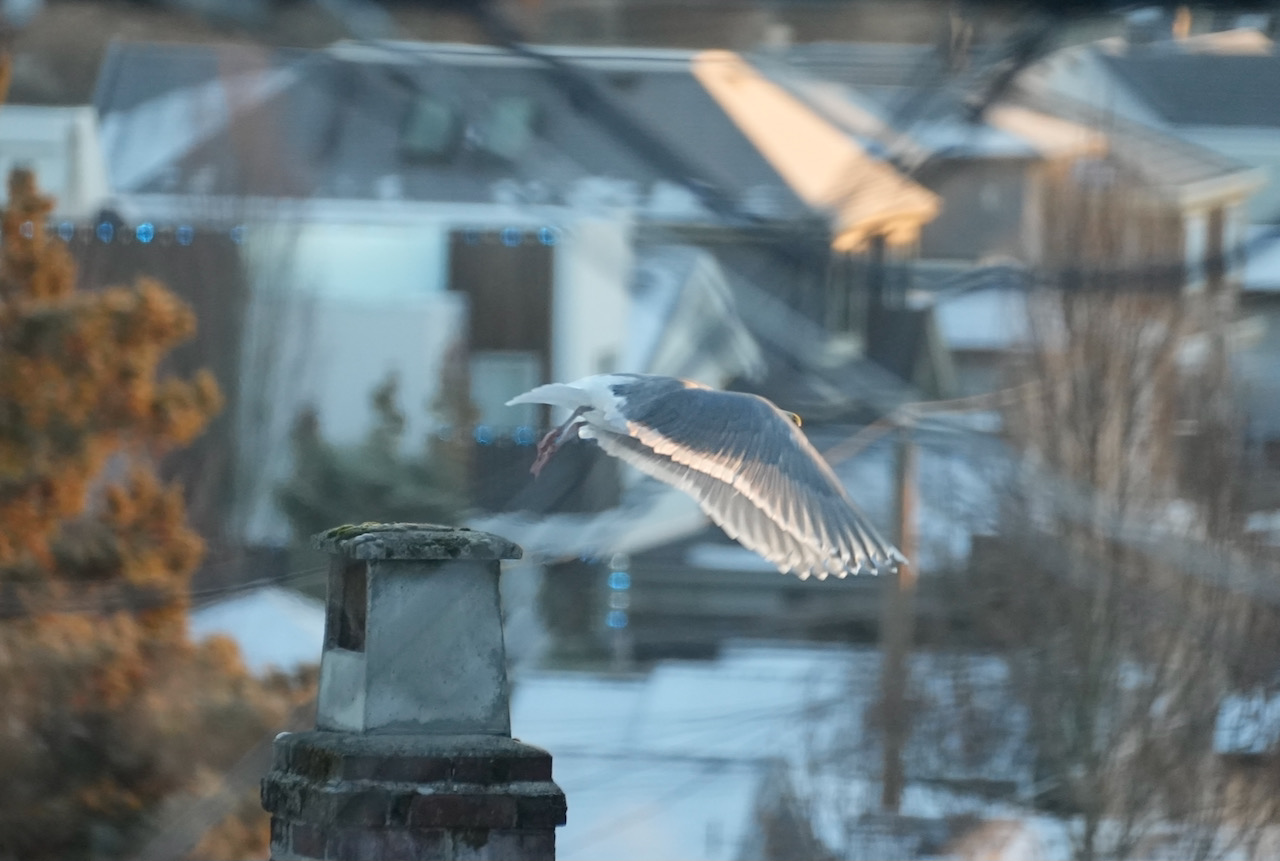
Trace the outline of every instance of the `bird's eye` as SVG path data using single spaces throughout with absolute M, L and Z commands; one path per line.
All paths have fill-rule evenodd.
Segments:
M 798 427 L 802 427 L 803 423 L 801 417 L 797 414 L 793 412 L 788 412 L 787 414 L 791 421 Z

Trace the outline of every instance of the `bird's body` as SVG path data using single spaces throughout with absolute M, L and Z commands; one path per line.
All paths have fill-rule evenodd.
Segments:
M 675 378 L 635 374 L 593 375 L 573 383 L 544 385 L 510 400 L 507 405 L 534 403 L 561 407 L 572 411 L 569 420 L 543 437 L 534 467 L 535 475 L 560 445 L 573 436 L 595 441 L 607 452 L 647 474 L 687 492 L 728 535 L 775 564 L 780 571 L 804 578 L 878 571 L 905 561 L 899 552 L 880 535 L 850 499 L 829 466 L 813 448 L 792 418 L 761 396 L 720 391 Z

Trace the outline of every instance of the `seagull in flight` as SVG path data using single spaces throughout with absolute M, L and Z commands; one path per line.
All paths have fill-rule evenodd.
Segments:
M 509 400 L 506 405 L 543 404 L 569 409 L 569 418 L 542 438 L 532 470 L 535 477 L 562 444 L 575 437 L 595 441 L 605 452 L 689 494 L 728 535 L 777 566 L 780 572 L 808 578 L 889 571 L 907 559 L 879 533 L 852 501 L 832 471 L 800 430 L 799 417 L 756 395 L 715 390 L 690 381 L 656 375 L 604 373 L 573 382 L 543 385 Z

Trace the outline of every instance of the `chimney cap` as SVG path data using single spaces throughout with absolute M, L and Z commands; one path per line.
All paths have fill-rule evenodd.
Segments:
M 369 561 L 380 560 L 508 560 L 522 558 L 522 550 L 518 545 L 499 536 L 463 527 L 413 523 L 369 523 L 338 526 L 317 534 L 312 539 L 313 547 L 329 554 L 353 560 Z

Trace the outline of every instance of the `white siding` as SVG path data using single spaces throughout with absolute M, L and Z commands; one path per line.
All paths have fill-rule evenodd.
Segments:
M 290 430 L 301 409 L 315 407 L 325 439 L 343 446 L 364 440 L 373 422 L 370 393 L 393 372 L 398 377 L 398 402 L 407 420 L 405 446 L 412 451 L 434 427 L 427 408 L 436 394 L 443 356 L 451 344 L 465 333 L 465 297 L 444 290 L 444 234 L 426 225 L 366 226 L 323 224 L 249 226 L 246 253 L 253 291 L 248 312 L 239 399 L 241 451 L 239 515 L 247 539 L 272 545 L 288 539 L 288 526 L 273 504 L 274 489 L 291 474 Z
M 593 374 L 615 370 L 625 348 L 630 304 L 629 287 L 633 266 L 630 222 L 623 220 L 581 220 L 566 229 L 555 256 L 554 289 L 552 316 L 552 378 L 557 381 L 569 381 Z
M 35 171 L 39 187 L 56 198 L 54 216 L 75 219 L 88 218 L 101 208 L 108 194 L 107 174 L 97 130 L 96 115 L 92 107 L 51 107 L 7 105 L 0 112 L 0 174 L 6 181 L 0 183 L 0 200 L 7 199 L 7 176 L 14 167 L 28 167 Z

